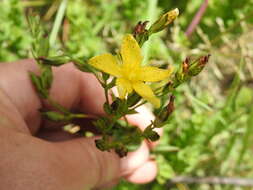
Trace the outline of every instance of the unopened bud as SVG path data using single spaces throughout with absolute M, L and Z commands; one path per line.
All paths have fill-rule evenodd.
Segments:
M 179 14 L 179 12 L 178 8 L 175 9 L 170 11 L 161 16 L 150 28 L 149 31 L 150 34 L 158 32 L 163 30 L 164 29 L 176 19 Z
M 197 75 L 203 70 L 207 63 L 209 59 L 210 55 L 209 53 L 208 55 L 200 57 L 196 63 L 191 65 L 189 69 L 189 75 L 191 76 L 195 76 Z
M 128 150 L 125 146 L 121 145 L 122 146 L 119 146 L 115 148 L 115 152 L 120 156 L 118 157 L 122 157 L 120 158 L 127 156 Z
M 183 72 L 184 73 L 188 73 L 190 64 L 190 59 L 188 56 L 183 62 L 182 64 Z
M 163 126 L 163 122 L 167 120 L 170 115 L 171 115 L 175 108 L 174 104 L 175 96 L 172 95 L 170 98 L 170 100 L 167 106 L 162 109 L 162 110 L 157 117 L 157 118 L 154 122 L 154 124 L 155 128 L 159 128 Z
M 137 35 L 145 33 L 147 30 L 146 31 L 146 26 L 148 22 L 149 21 L 145 21 L 143 22 L 139 21 L 137 25 L 135 27 L 133 33 L 134 37 L 138 36 Z

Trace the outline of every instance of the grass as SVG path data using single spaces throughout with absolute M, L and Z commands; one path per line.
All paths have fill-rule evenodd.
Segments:
M 106 0 L 84 1 L 80 0 L 70 1 L 64 0 L 60 4 L 56 1 L 48 1 L 36 0 L 32 1 L 4 0 L 0 2 L 0 61 L 11 61 L 29 57 L 29 47 L 31 40 L 28 34 L 28 27 L 25 16 L 32 10 L 46 19 L 45 24 L 48 28 L 52 28 L 50 36 L 51 45 L 56 48 L 61 47 L 78 57 L 89 57 L 102 52 L 116 50 L 119 41 L 124 33 L 130 33 L 135 24 L 140 20 L 154 20 L 159 14 L 175 7 L 180 7 L 181 14 L 175 25 L 159 35 L 154 36 L 144 50 L 147 60 L 157 64 L 166 63 L 177 65 L 188 55 L 194 56 L 206 53 L 212 54 L 208 67 L 202 73 L 192 81 L 180 87 L 176 95 L 176 109 L 165 128 L 165 132 L 160 144 L 152 153 L 159 164 L 159 171 L 156 181 L 146 185 L 134 185 L 124 181 L 114 189 L 120 190 L 131 189 L 151 189 L 160 190 L 165 189 L 168 180 L 176 176 L 194 176 L 198 177 L 213 176 L 218 176 L 252 178 L 253 174 L 252 146 L 253 134 L 253 95 L 252 86 L 253 68 L 252 64 L 253 56 L 252 49 L 253 37 L 251 14 L 252 0 L 232 1 L 227 0 L 221 1 L 215 0 L 211 2 L 195 33 L 188 40 L 185 36 L 184 32 L 200 5 L 202 1 L 198 0 L 191 2 L 184 0 L 167 2 L 162 0 L 132 0 L 112 1 Z M 202 190 L 230 190 L 234 189 L 241 190 L 251 188 L 220 185 L 197 184 L 191 185 L 179 184 L 169 188 L 173 190 L 179 189 Z

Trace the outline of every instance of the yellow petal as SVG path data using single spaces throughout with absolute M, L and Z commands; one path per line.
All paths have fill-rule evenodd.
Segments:
M 141 50 L 138 44 L 138 43 L 132 35 L 128 34 L 123 37 L 123 40 L 121 48 L 121 55 L 123 60 L 123 64 L 134 66 L 136 66 L 140 65 L 141 61 L 142 61 Z
M 141 68 L 138 74 L 138 80 L 150 82 L 155 82 L 163 80 L 169 77 L 172 72 L 172 69 L 160 69 L 156 67 L 148 66 L 144 66 L 146 67 L 141 67 Z
M 132 84 L 133 87 L 136 92 L 146 100 L 152 103 L 156 108 L 160 107 L 160 102 L 159 98 L 156 97 L 153 92 L 151 88 L 147 85 L 142 82 L 136 82 Z
M 125 99 L 126 93 L 130 93 L 134 90 L 133 89 L 130 82 L 127 80 L 123 78 L 118 78 L 116 81 L 116 85 L 118 89 L 119 97 L 123 99 L 124 97 Z
M 97 56 L 94 57 L 89 60 L 88 63 L 95 67 L 95 68 L 104 72 L 112 75 L 117 77 L 121 76 L 121 69 L 119 65 L 117 63 L 117 59 L 112 55 L 108 53 L 104 54 Z

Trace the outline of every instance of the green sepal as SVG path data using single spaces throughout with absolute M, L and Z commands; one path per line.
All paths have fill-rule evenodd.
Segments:
M 49 95 L 47 90 L 44 87 L 40 76 L 38 76 L 35 74 L 31 72 L 29 74 L 32 82 L 35 87 L 36 90 L 40 97 L 44 99 L 48 98 L 48 94 Z
M 40 76 L 43 88 L 44 89 L 48 91 L 51 87 L 53 79 L 53 75 L 51 66 L 42 66 L 42 70 L 41 68 L 42 71 L 41 76 Z

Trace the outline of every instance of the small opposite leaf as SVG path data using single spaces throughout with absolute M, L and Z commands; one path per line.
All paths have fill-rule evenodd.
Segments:
M 53 75 L 51 66 L 42 66 L 42 71 L 41 78 L 42 84 L 44 89 L 49 90 L 52 84 L 53 79 Z
M 64 64 L 69 62 L 70 60 L 71 59 L 67 56 L 63 55 L 61 56 L 57 56 L 45 58 L 43 57 L 38 58 L 38 60 L 42 62 L 43 65 L 56 66 L 60 66 Z
M 35 87 L 36 90 L 41 97 L 42 98 L 46 99 L 48 96 L 48 92 L 47 90 L 43 88 L 43 84 L 41 78 L 35 74 L 31 72 L 29 73 L 30 75 L 30 79 L 31 77 L 32 82 Z

